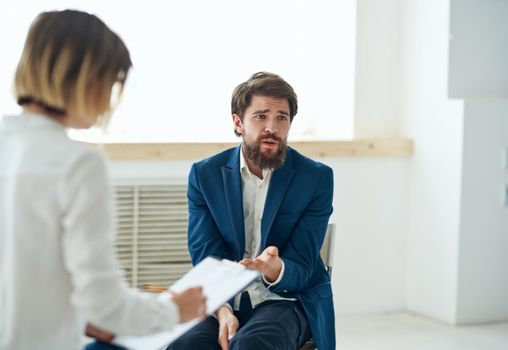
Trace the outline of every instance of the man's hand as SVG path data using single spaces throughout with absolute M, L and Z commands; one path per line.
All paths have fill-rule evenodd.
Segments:
M 191 320 L 197 318 L 204 318 L 206 315 L 206 298 L 202 292 L 202 287 L 194 287 L 186 290 L 179 294 L 174 294 L 171 298 L 177 305 L 179 309 L 180 314 L 180 318 L 179 323 L 183 323 Z
M 94 338 L 100 341 L 105 343 L 109 343 L 114 339 L 115 335 L 97 327 L 90 323 L 87 323 L 85 333 L 88 337 Z
M 273 282 L 277 280 L 280 274 L 282 267 L 282 261 L 278 254 L 278 248 L 274 246 L 268 246 L 259 256 L 252 260 L 250 259 L 243 259 L 239 263 L 249 268 L 260 272 L 264 275 L 265 279 L 269 282 Z
M 216 314 L 219 322 L 219 332 L 218 341 L 221 347 L 221 350 L 228 350 L 228 346 L 231 339 L 236 333 L 239 327 L 239 322 L 232 312 L 230 308 L 226 306 L 221 306 L 223 307 L 219 308 Z

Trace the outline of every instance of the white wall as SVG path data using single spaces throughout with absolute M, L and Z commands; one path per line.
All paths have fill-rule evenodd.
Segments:
M 502 204 L 501 193 L 508 185 L 508 167 L 502 160 L 508 150 L 508 99 L 481 99 L 477 100 L 467 100 L 465 109 L 463 174 L 459 263 L 457 323 L 489 322 L 508 319 L 508 207 Z
M 400 18 L 401 0 L 357 0 L 357 33 L 355 107 L 354 134 L 356 138 L 375 137 L 395 137 L 400 136 L 399 105 L 399 99 L 400 71 L 399 67 L 400 55 Z
M 508 97 L 508 47 L 506 43 L 508 35 L 508 1 L 502 0 L 451 0 L 450 27 L 451 36 L 450 45 L 450 80 L 449 89 L 451 97 L 468 98 L 490 97 L 491 98 Z
M 335 158 L 321 160 L 334 168 L 335 177 L 334 212 L 331 219 L 337 223 L 332 281 L 334 292 L 335 309 L 337 316 L 354 313 L 391 311 L 404 308 L 406 265 L 406 240 L 408 205 L 409 158 Z M 355 138 L 380 137 L 400 137 L 399 87 L 400 83 L 400 16 L 401 0 L 357 0 L 357 32 L 355 106 Z
M 410 217 L 408 244 L 408 279 L 406 300 L 408 309 L 454 324 L 461 323 L 488 322 L 508 319 L 508 216 L 507 209 L 500 206 L 500 192 L 506 182 L 507 174 L 501 167 L 502 150 L 508 145 L 508 105 L 506 45 L 502 45 L 508 36 L 508 26 L 505 21 L 508 3 L 495 0 L 480 1 L 468 0 L 438 1 L 409 0 L 403 2 L 402 12 L 401 109 L 403 131 L 415 141 L 415 153 L 411 166 Z M 501 97 L 506 99 L 477 99 L 481 97 Z M 448 96 L 465 98 L 465 100 L 451 100 Z
M 508 181 L 508 169 L 503 169 L 502 159 L 508 146 L 508 47 L 505 43 L 508 36 L 508 2 L 496 0 L 451 0 L 450 26 L 451 30 L 450 51 L 449 90 L 450 96 L 465 98 L 463 152 L 461 214 L 459 246 L 459 264 L 457 292 L 457 323 L 488 322 L 500 320 L 508 320 L 508 255 L 505 250 L 508 245 L 508 208 L 502 205 L 501 196 Z
M 194 160 L 185 160 L 181 161 L 175 160 L 173 161 L 109 161 L 109 170 L 110 174 L 113 179 L 138 179 L 142 178 L 153 179 L 187 179 L 188 174 Z
M 408 228 L 408 265 L 406 303 L 407 309 L 451 323 L 455 321 L 457 264 L 460 199 L 462 144 L 462 124 L 463 106 L 460 101 L 451 101 L 447 99 L 449 6 L 447 1 L 437 0 L 412 0 L 403 2 L 402 19 L 402 29 L 401 94 L 400 99 L 403 131 L 406 136 L 413 138 L 415 145 L 415 153 L 411 163 L 410 220 Z
M 333 220 L 337 225 L 334 253 L 332 281 L 336 315 L 364 312 L 377 312 L 404 309 L 404 285 L 406 270 L 406 252 L 405 241 L 408 209 L 407 196 L 410 158 L 336 158 L 320 160 L 333 167 L 335 184 Z
M 398 253 L 405 274 L 399 277 L 404 287 L 400 293 L 393 293 L 390 297 L 402 297 L 400 304 L 414 311 L 452 323 L 455 317 L 460 199 L 462 128 L 463 107 L 461 101 L 451 101 L 447 99 L 449 13 L 447 1 L 388 0 L 384 1 L 368 0 L 358 0 L 358 26 L 355 131 L 355 137 L 379 137 L 402 136 L 413 138 L 415 145 L 415 154 L 408 163 L 407 191 L 397 187 L 397 191 L 405 191 L 404 210 L 399 210 L 399 223 L 403 226 L 401 235 L 395 235 L 404 246 L 402 255 Z M 381 227 L 370 231 L 358 226 L 357 241 L 348 242 L 344 249 L 349 246 L 361 247 L 362 240 L 387 234 Z M 365 311 L 378 310 L 389 304 L 386 293 L 382 302 L 357 309 Z M 361 304 L 366 284 L 359 286 L 351 311 Z M 384 211 L 383 205 L 373 208 L 372 213 Z M 352 179 L 353 186 L 361 187 L 361 183 Z M 364 276 L 375 280 L 375 273 Z M 382 285 L 374 282 L 371 287 Z M 356 250 L 351 250 L 351 255 L 356 254 Z

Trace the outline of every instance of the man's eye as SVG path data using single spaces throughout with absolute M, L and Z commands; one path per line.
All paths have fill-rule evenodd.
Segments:
M 255 118 L 258 119 L 265 119 L 266 117 L 267 116 L 260 114 L 262 115 L 256 115 Z
M 284 121 L 288 119 L 289 118 L 285 115 L 279 115 L 278 118 L 280 121 Z

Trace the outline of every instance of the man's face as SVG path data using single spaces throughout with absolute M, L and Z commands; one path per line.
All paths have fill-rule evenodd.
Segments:
M 233 114 L 233 118 L 236 130 L 242 135 L 243 139 L 245 157 L 255 165 L 262 169 L 269 168 L 279 168 L 284 162 L 287 145 L 287 138 L 290 127 L 290 112 L 288 100 L 271 97 L 254 95 L 251 100 L 250 104 L 245 111 L 243 122 L 238 115 Z

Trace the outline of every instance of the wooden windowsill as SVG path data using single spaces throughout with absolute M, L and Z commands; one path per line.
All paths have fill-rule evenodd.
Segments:
M 112 160 L 196 160 L 208 157 L 228 148 L 238 145 L 238 143 L 218 143 L 111 143 L 99 145 L 94 145 L 103 151 L 107 159 Z M 413 153 L 413 142 L 409 139 L 359 139 L 347 141 L 301 141 L 289 142 L 290 146 L 296 149 L 300 152 L 312 158 L 335 157 L 410 157 Z

